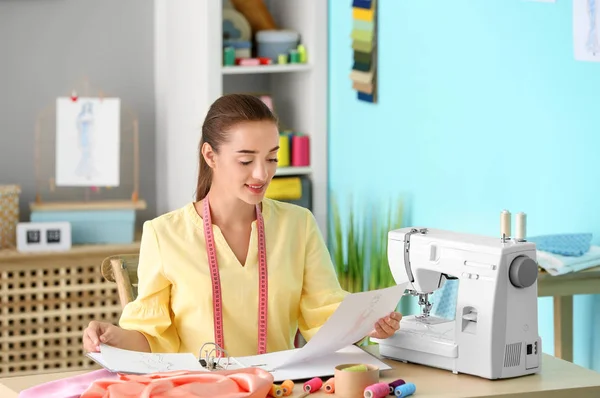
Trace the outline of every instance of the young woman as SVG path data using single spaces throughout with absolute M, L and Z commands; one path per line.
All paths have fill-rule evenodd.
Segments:
M 312 213 L 305 208 L 265 198 L 265 192 L 276 171 L 279 136 L 277 119 L 260 99 L 249 95 L 226 95 L 213 103 L 203 124 L 196 201 L 176 210 L 144 223 L 138 270 L 138 297 L 124 308 L 118 326 L 93 320 L 83 334 L 84 350 L 97 352 L 99 343 L 142 352 L 190 352 L 197 355 L 203 343 L 215 342 L 232 356 L 245 356 L 294 348 L 294 339 L 298 329 L 308 341 L 334 312 L 347 293 L 341 289 L 328 251 Z M 399 328 L 400 314 L 393 312 L 374 324 L 370 337 L 387 338 Z

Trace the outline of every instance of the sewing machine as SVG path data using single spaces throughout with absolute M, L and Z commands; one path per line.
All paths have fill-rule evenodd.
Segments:
M 503 234 L 501 238 L 465 234 L 433 229 L 403 228 L 388 232 L 388 257 L 390 268 L 396 283 L 410 283 L 408 293 L 418 297 L 422 314 L 403 317 L 398 331 L 388 339 L 371 339 L 379 343 L 380 355 L 393 359 L 420 364 L 478 376 L 489 379 L 502 379 L 541 372 L 541 340 L 538 334 L 537 277 L 536 249 L 535 244 L 519 239 L 508 238 Z M 458 289 L 455 320 L 449 320 L 431 315 L 430 295 L 450 279 L 458 279 Z

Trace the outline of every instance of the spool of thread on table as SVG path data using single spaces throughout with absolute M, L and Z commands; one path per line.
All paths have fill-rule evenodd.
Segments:
M 305 382 L 303 388 L 305 392 L 312 393 L 319 390 L 322 387 L 323 383 L 321 379 L 317 377 L 314 378 Z
M 283 394 L 284 396 L 288 396 L 292 394 L 294 386 L 294 382 L 291 380 L 285 380 L 281 385 L 283 392 Z
M 401 379 L 398 379 L 390 383 L 389 384 L 389 394 L 392 395 L 394 394 L 395 388 L 401 385 L 405 384 L 405 381 Z
M 390 394 L 389 391 L 389 384 L 381 382 L 369 386 L 365 388 L 364 393 L 364 398 L 383 398 Z
M 500 219 L 501 229 L 501 237 L 504 238 L 509 238 L 511 235 L 511 213 L 507 210 L 503 210 L 501 213 Z
M 279 385 L 273 384 L 269 393 L 270 398 L 271 397 L 278 398 L 282 396 L 283 396 L 283 390 Z
M 395 388 L 394 393 L 395 396 L 400 397 L 406 397 L 411 395 L 415 393 L 416 392 L 416 388 L 415 384 L 411 383 L 405 383 Z
M 516 214 L 515 226 L 515 239 L 518 241 L 524 241 L 526 236 L 526 214 L 522 212 L 520 212 Z
M 324 388 L 325 392 L 331 394 L 335 392 L 335 378 L 333 377 L 329 378 L 324 384 Z

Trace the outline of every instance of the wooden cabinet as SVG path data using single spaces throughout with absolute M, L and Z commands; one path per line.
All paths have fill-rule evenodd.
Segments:
M 100 268 L 103 259 L 114 254 L 133 254 L 139 252 L 139 243 L 125 245 L 100 245 L 76 246 L 67 252 L 47 253 L 22 253 L 12 250 L 0 250 L 0 377 L 97 368 L 94 362 L 84 356 L 82 348 L 82 331 L 92 319 L 117 323 L 121 311 L 116 286 L 105 281 L 101 275 Z

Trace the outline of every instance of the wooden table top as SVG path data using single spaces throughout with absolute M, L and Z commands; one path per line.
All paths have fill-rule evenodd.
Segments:
M 393 369 L 382 371 L 380 377 L 382 382 L 389 382 L 401 378 L 416 385 L 415 397 L 432 397 L 447 398 L 466 397 L 497 398 L 509 395 L 513 396 L 531 398 L 547 398 L 570 397 L 585 398 L 600 397 L 600 373 L 584 368 L 548 355 L 543 353 L 541 374 L 524 376 L 518 378 L 503 380 L 490 380 L 463 374 L 456 375 L 449 371 L 413 364 L 406 364 L 390 360 L 384 359 Z M 46 382 L 72 376 L 83 373 L 82 371 L 44 374 L 0 379 L 0 398 L 16 398 L 21 390 Z M 303 396 L 301 383 L 296 383 L 292 397 L 298 398 Z M 333 396 L 321 390 L 309 396 L 315 398 Z M 364 348 L 377 356 L 378 346 L 374 345 Z

